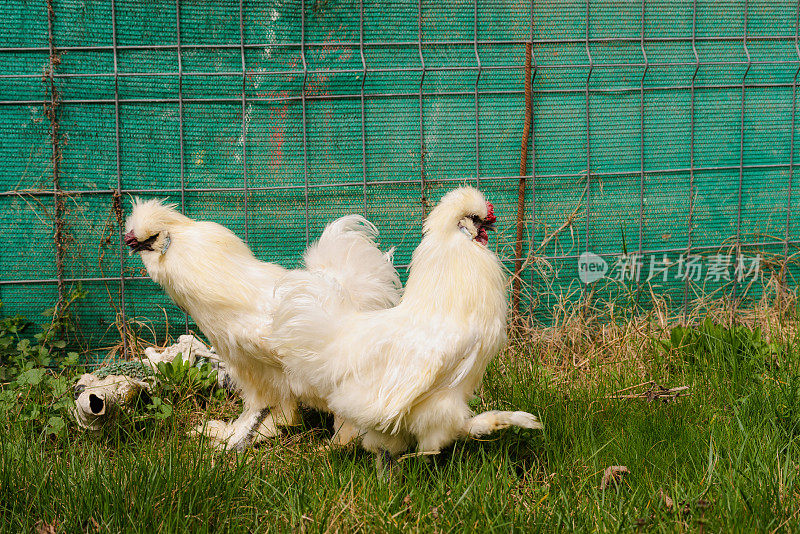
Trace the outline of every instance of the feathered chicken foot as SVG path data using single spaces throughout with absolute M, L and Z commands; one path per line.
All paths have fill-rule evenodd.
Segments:
M 229 446 L 238 452 L 242 452 L 254 443 L 257 438 L 262 438 L 273 437 L 279 433 L 278 428 L 276 424 L 268 424 L 266 429 L 269 435 L 265 435 L 265 433 L 260 431 L 266 420 L 270 415 L 270 411 L 267 407 L 257 412 L 257 413 L 252 423 L 245 424 L 241 425 L 228 442 Z
M 193 436 L 203 436 L 209 439 L 216 448 L 222 443 L 226 443 L 235 432 L 235 428 L 233 425 L 220 420 L 210 420 L 197 425 L 188 433 Z
M 322 451 L 327 451 L 344 448 L 354 444 L 365 434 L 348 422 L 334 415 L 333 429 L 334 433 L 329 441 L 319 446 L 317 450 Z
M 495 410 L 481 413 L 467 420 L 464 426 L 464 434 L 470 437 L 476 438 L 488 435 L 498 430 L 504 429 L 513 426 L 532 429 L 542 429 L 543 426 L 537 417 L 527 412 L 521 411 L 493 411 Z
M 334 420 L 334 434 L 330 441 L 330 446 L 341 447 L 349 445 L 359 438 L 363 433 L 353 425 L 335 415 Z
M 196 426 L 191 433 L 195 435 L 201 435 L 210 439 L 217 449 L 242 451 L 254 444 L 264 440 L 279 435 L 281 426 L 291 426 L 297 423 L 298 415 L 296 405 L 293 403 L 287 406 L 270 408 L 265 407 L 257 408 L 248 408 L 232 423 L 216 420 L 212 420 Z

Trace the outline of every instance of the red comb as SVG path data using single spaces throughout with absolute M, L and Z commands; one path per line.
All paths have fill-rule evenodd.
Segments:
M 486 206 L 487 204 L 487 215 L 484 220 L 485 222 L 490 223 L 490 224 L 495 222 L 496 220 L 492 203 L 491 203 L 487 201 Z

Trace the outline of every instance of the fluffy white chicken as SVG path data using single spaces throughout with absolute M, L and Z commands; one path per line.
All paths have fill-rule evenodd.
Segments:
M 482 435 L 513 425 L 529 428 L 543 428 L 536 417 L 526 412 L 485 412 L 474 417 L 467 403 L 482 380 L 488 362 L 506 342 L 506 280 L 498 257 L 486 247 L 495 219 L 492 206 L 477 189 L 465 187 L 450 191 L 425 220 L 423 240 L 413 254 L 408 282 L 399 306 L 389 309 L 361 312 L 353 312 L 349 297 L 334 284 L 324 285 L 312 273 L 290 272 L 277 286 L 281 298 L 273 319 L 274 330 L 270 338 L 300 393 L 322 398 L 333 413 L 363 432 L 362 446 L 371 452 L 397 454 L 416 443 L 418 451 L 434 453 L 461 437 Z
M 125 241 L 132 251 L 139 253 L 150 277 L 165 289 L 175 303 L 191 316 L 216 349 L 221 358 L 229 364 L 231 373 L 242 392 L 245 410 L 235 422 L 209 421 L 195 430 L 207 436 L 219 447 L 241 449 L 260 439 L 277 435 L 279 427 L 297 424 L 297 400 L 319 409 L 326 408 L 323 400 L 306 395 L 298 400 L 280 361 L 268 342 L 273 332 L 271 317 L 277 303 L 274 292 L 276 282 L 289 272 L 280 266 L 259 261 L 244 242 L 228 229 L 213 222 L 194 221 L 178 212 L 175 207 L 157 200 L 141 201 L 136 199 L 126 223 Z M 395 305 L 400 297 L 401 284 L 391 261 L 391 255 L 382 253 L 375 244 L 377 229 L 361 216 L 349 215 L 329 223 L 317 243 L 308 248 L 305 257 L 306 270 L 325 287 L 336 286 L 343 294 L 351 310 L 375 310 Z M 341 441 L 349 440 L 355 434 L 339 421 L 334 421 Z

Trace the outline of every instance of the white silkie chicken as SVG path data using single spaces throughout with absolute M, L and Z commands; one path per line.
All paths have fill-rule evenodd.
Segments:
M 139 253 L 150 277 L 165 289 L 175 303 L 192 317 L 230 369 L 244 399 L 244 411 L 235 422 L 209 421 L 194 431 L 208 436 L 217 447 L 242 449 L 261 439 L 277 435 L 279 427 L 297 424 L 297 400 L 319 409 L 326 409 L 323 400 L 308 396 L 298 399 L 268 341 L 272 333 L 272 313 L 277 303 L 274 292 L 276 282 L 289 272 L 280 266 L 258 260 L 244 242 L 228 229 L 214 222 L 195 221 L 183 215 L 170 205 L 157 200 L 141 201 L 136 199 L 126 223 L 125 241 L 132 251 Z M 375 244 L 377 229 L 361 216 L 349 215 L 330 223 L 325 229 L 318 242 L 308 249 L 305 256 L 306 267 L 326 288 L 333 284 L 346 294 L 351 310 L 375 310 L 395 305 L 400 297 L 401 285 L 389 255 L 384 255 Z M 339 441 L 349 440 L 355 433 L 335 420 Z
M 334 284 L 324 285 L 312 273 L 292 272 L 280 282 L 277 291 L 281 298 L 273 319 L 274 330 L 271 337 L 297 392 L 322 398 L 333 413 L 357 428 L 363 435 L 362 447 L 373 452 L 397 455 L 416 443 L 419 452 L 434 454 L 460 437 L 479 436 L 513 425 L 529 428 L 543 428 L 537 418 L 529 413 L 492 411 L 473 416 L 468 403 L 483 377 L 489 360 L 499 352 L 506 340 L 507 295 L 505 274 L 497 257 L 486 245 L 495 220 L 492 206 L 477 189 L 463 187 L 449 192 L 425 220 L 423 240 L 413 254 L 408 281 L 400 305 L 390 309 L 354 312 L 349 297 Z

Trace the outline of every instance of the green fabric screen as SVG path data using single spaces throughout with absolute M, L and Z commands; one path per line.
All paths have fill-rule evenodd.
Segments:
M 652 294 L 665 299 L 676 313 L 699 298 L 727 296 L 745 306 L 754 302 L 771 279 L 795 288 L 798 233 L 796 162 L 796 85 L 800 59 L 797 1 L 495 1 L 275 0 L 270 1 L 8 0 L 0 2 L 5 21 L 0 31 L 0 314 L 36 317 L 63 293 L 79 283 L 89 294 L 75 308 L 85 340 L 95 347 L 117 343 L 117 318 L 150 327 L 158 338 L 193 327 L 120 245 L 119 211 L 126 215 L 132 196 L 169 198 L 190 216 L 224 223 L 248 241 L 258 258 L 292 267 L 328 221 L 350 212 L 363 213 L 380 228 L 382 245 L 398 247 L 395 260 L 402 274 L 420 237 L 425 210 L 458 184 L 478 185 L 495 205 L 500 229 L 489 242 L 512 269 L 522 130 L 525 117 L 525 42 L 532 41 L 532 128 L 528 152 L 525 230 L 523 306 L 536 323 L 546 324 L 559 301 L 627 298 L 645 308 Z M 608 266 L 607 277 L 586 286 L 579 276 L 579 256 L 595 267 Z M 638 278 L 623 268 L 642 264 Z M 55 227 L 61 228 L 60 248 L 54 244 Z

